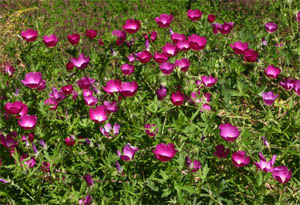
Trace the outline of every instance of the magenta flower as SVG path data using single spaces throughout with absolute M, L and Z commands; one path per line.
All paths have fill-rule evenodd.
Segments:
M 97 35 L 97 31 L 93 29 L 88 29 L 90 30 L 86 30 L 86 36 L 91 39 L 95 38 Z
M 212 14 L 208 14 L 207 20 L 209 23 L 213 23 L 216 19 L 216 17 Z
M 56 110 L 58 106 L 58 102 L 56 102 L 53 98 L 50 98 L 46 99 L 44 103 L 45 105 L 49 105 L 50 106 L 50 110 Z
M 169 27 L 173 19 L 173 17 L 170 13 L 170 15 L 166 14 L 161 14 L 160 16 L 155 18 L 156 23 L 162 28 L 166 28 Z
M 206 87 L 212 87 L 217 81 L 217 79 L 212 76 L 201 76 L 201 79 L 203 83 Z
M 98 40 L 98 45 L 100 46 L 104 46 L 104 43 L 102 39 L 100 37 Z
M 82 77 L 81 79 L 77 81 L 78 86 L 82 89 L 88 89 L 92 86 L 95 81 L 96 80 L 89 77 Z
M 142 63 L 146 63 L 150 61 L 152 57 L 152 54 L 148 51 L 147 50 L 140 52 L 136 53 L 136 56 L 138 60 Z
M 214 23 L 212 24 L 213 32 L 215 35 L 219 33 L 220 29 L 222 28 L 222 24 L 216 23 Z
M 175 67 L 175 64 L 169 63 L 170 62 L 165 62 L 161 64 L 160 65 L 160 70 L 166 75 L 168 75 L 172 73 Z
M 288 182 L 291 179 L 292 175 L 292 170 L 290 170 L 286 167 L 281 165 L 282 166 L 275 167 L 273 168 L 272 173 L 273 178 L 278 181 L 278 182 L 283 184 Z
M 98 99 L 92 95 L 88 95 L 90 96 L 84 96 L 84 100 L 86 105 L 89 106 L 94 106 L 98 101 Z
M 187 155 L 186 160 L 186 164 L 188 168 L 192 170 L 193 173 L 198 171 L 201 167 L 201 163 L 197 160 L 192 161 Z
M 275 100 L 277 99 L 278 95 L 276 95 L 271 91 L 267 92 L 263 92 L 262 95 L 263 100 L 265 105 L 270 106 L 274 103 Z
M 85 57 L 84 54 L 81 54 L 77 57 L 79 58 L 72 58 L 70 62 L 72 62 L 74 66 L 78 68 L 79 69 L 83 69 L 87 67 L 87 66 L 90 62 L 90 57 Z
M 25 104 L 21 101 L 16 101 L 12 103 L 8 102 L 4 105 L 4 108 L 7 114 L 16 115 L 14 114 L 19 114 L 22 110 L 25 107 L 23 106 L 27 107 L 26 104 Z
M 277 24 L 276 24 L 272 22 L 269 22 L 265 24 L 266 31 L 270 33 L 271 33 L 275 32 L 278 28 Z
M 157 32 L 156 31 L 152 31 L 150 35 L 150 38 L 153 43 L 156 39 L 157 37 Z
M 233 28 L 234 24 L 233 22 L 225 22 L 221 25 L 222 26 L 217 29 L 224 35 L 228 34 L 229 33 L 230 33 Z
M 133 82 L 122 82 L 120 92 L 123 96 L 129 97 L 134 96 L 137 91 L 138 87 L 138 85 L 136 81 L 131 81 Z
M 21 35 L 24 40 L 28 42 L 33 42 L 37 39 L 38 35 L 38 31 L 37 31 L 33 29 L 28 29 L 26 30 L 21 32 Z
M 12 77 L 15 71 L 15 68 L 11 65 L 8 63 L 4 65 L 4 73 L 5 73 L 9 76 L 11 77 L 11 75 Z
M 58 91 L 54 86 L 52 89 L 52 91 L 53 92 L 49 93 L 49 97 L 51 98 L 58 103 L 65 99 L 65 97 L 66 97 L 62 91 Z
M 73 91 L 73 87 L 70 83 L 69 85 L 66 85 L 61 88 L 62 92 L 66 95 L 68 95 L 72 93 Z
M 145 132 L 148 136 L 153 137 L 158 133 L 158 129 L 154 123 L 151 124 L 147 123 L 147 125 L 146 123 L 144 127 L 145 131 Z
M 31 168 L 35 166 L 36 162 L 34 157 L 32 157 L 28 160 L 24 160 L 30 157 L 29 156 L 28 154 L 22 154 L 20 158 L 20 160 L 21 166 L 25 165 L 29 168 Z
M 248 62 L 255 62 L 257 60 L 258 54 L 257 52 L 251 49 L 246 49 L 248 50 L 244 51 L 244 60 Z
M 238 42 L 234 42 L 236 43 L 230 45 L 230 46 L 233 50 L 235 54 L 240 55 L 240 54 L 244 54 L 244 51 L 248 49 L 248 43 L 244 43 L 239 41 Z
M 124 161 L 128 161 L 132 160 L 135 154 L 139 149 L 135 147 L 128 143 L 123 149 L 123 154 L 121 154 L 121 153 L 118 149 L 117 153 L 121 160 L 122 159 Z
M 182 93 L 181 92 L 180 90 L 177 91 L 171 94 L 171 101 L 175 106 L 179 106 L 183 104 L 185 97 L 186 96 Z
M 177 60 L 175 61 L 175 65 L 181 69 L 181 72 L 187 72 L 190 66 L 190 62 L 188 59 L 184 58 L 180 59 L 182 60 Z
M 117 136 L 119 134 L 120 126 L 118 123 L 115 123 L 113 127 L 112 127 L 110 123 L 106 123 L 108 124 L 105 124 L 104 128 L 101 127 L 99 128 L 101 133 L 106 137 L 109 139 L 111 139 L 113 137 Z
M 50 162 L 43 161 L 41 165 L 41 168 L 43 172 L 50 172 L 50 164 L 51 166 Z
M 294 83 L 294 90 L 299 97 L 300 95 L 300 80 L 295 80 Z
M 118 109 L 117 102 L 113 101 L 114 102 L 104 101 L 104 103 L 103 103 L 106 108 L 107 111 L 113 113 L 111 112 L 116 112 Z
M 116 30 L 112 31 L 112 34 L 117 37 L 119 38 L 116 40 L 116 43 L 118 46 L 123 44 L 125 42 L 126 38 L 126 32 L 121 30 Z
M 196 9 L 194 10 L 188 10 L 187 15 L 188 18 L 192 21 L 199 21 L 197 20 L 201 19 L 202 15 L 202 12 L 200 10 Z
M 178 52 L 178 50 L 176 46 L 170 43 L 166 43 L 163 47 L 162 49 L 164 54 L 170 57 L 171 56 L 175 56 Z
M 88 186 L 92 186 L 94 183 L 92 176 L 90 174 L 86 174 L 85 176 L 84 174 L 84 178 Z
M 30 115 L 27 114 L 23 115 L 19 121 L 18 120 L 18 124 L 21 125 L 19 126 L 26 130 L 33 129 L 35 126 L 37 122 L 37 117 L 34 115 Z
M 229 153 L 229 148 L 225 149 L 225 146 L 221 144 L 219 145 L 218 145 L 215 147 L 216 151 L 215 153 L 214 151 L 214 155 L 219 158 L 226 158 Z
M 158 53 L 156 50 L 153 57 L 156 62 L 160 64 L 165 62 L 168 61 L 168 55 L 164 53 Z
M 133 63 L 136 59 L 133 53 L 132 53 L 127 56 L 129 57 L 127 57 L 130 63 Z
M 300 12 L 298 12 L 296 18 L 296 19 L 300 24 Z
M 25 75 L 25 79 L 20 81 L 27 87 L 32 88 L 34 88 L 32 89 L 38 88 L 40 84 L 42 81 L 42 73 L 38 72 L 30 72 Z
M 190 45 L 188 40 L 182 40 L 184 41 L 179 41 L 176 43 L 176 47 L 181 51 L 188 51 L 190 49 Z
M 287 90 L 291 90 L 294 89 L 295 85 L 295 82 L 297 82 L 293 79 L 286 79 L 288 78 L 284 79 L 284 80 L 279 82 L 280 86 L 281 86 L 285 89 Z
M 267 76 L 267 77 L 272 78 L 278 78 L 276 77 L 280 74 L 281 70 L 280 68 L 276 67 L 273 65 L 269 65 L 264 71 Z
M 74 66 L 75 65 L 71 62 L 69 62 L 66 64 L 66 68 L 68 72 L 69 71 L 73 70 Z
M 121 83 L 123 83 L 119 80 L 110 80 L 106 83 L 106 87 L 102 87 L 102 88 L 106 93 L 111 94 L 118 92 L 121 90 Z
M 75 138 L 72 134 L 72 136 L 66 137 L 64 140 L 66 145 L 70 147 L 71 147 L 75 144 L 76 140 L 75 142 Z
M 43 39 L 44 44 L 48 47 L 51 48 L 55 46 L 56 46 L 56 45 L 58 41 L 58 37 L 54 34 L 52 34 L 48 36 L 44 36 Z
M 226 124 L 220 124 L 219 126 L 220 132 L 220 136 L 225 140 L 229 142 L 231 142 L 237 139 L 237 138 L 240 134 L 240 132 L 237 127 L 234 126 L 229 123 L 224 123 Z
M 234 166 L 239 167 L 243 167 L 249 164 L 250 162 L 250 157 L 248 156 L 247 158 L 246 153 L 245 151 L 236 151 L 238 152 L 234 152 L 232 155 L 232 161 L 234 165 Z
M 16 132 L 12 132 L 12 133 L 7 134 L 6 138 L 3 134 L 0 133 L 0 142 L 3 146 L 8 148 L 9 149 L 13 149 L 18 146 L 17 134 Z
M 135 19 L 128 19 L 123 26 L 123 30 L 124 30 L 128 33 L 132 34 L 138 32 L 139 28 L 140 30 L 141 25 L 140 21 Z
M 277 155 L 273 155 L 270 161 L 267 162 L 264 156 L 261 152 L 259 152 L 259 156 L 260 160 L 259 162 L 254 162 L 254 166 L 255 164 L 257 168 L 265 172 L 272 172 L 273 168 L 273 166 L 275 162 Z
M 92 198 L 88 193 L 87 195 L 84 199 L 80 199 L 79 201 L 79 205 L 88 205 L 92 204 Z
M 107 120 L 107 117 L 106 108 L 103 104 L 102 106 L 98 106 L 94 109 L 91 108 L 89 111 L 89 113 L 90 119 L 97 123 L 101 123 Z
M 80 39 L 80 35 L 76 33 L 72 34 L 68 34 L 67 37 L 68 41 L 73 45 L 77 45 L 79 43 Z
M 46 85 L 46 81 L 45 80 L 41 80 L 40 84 L 38 85 L 37 90 L 41 90 L 45 89 Z
M 170 144 L 159 143 L 161 144 L 158 144 L 153 152 L 154 153 L 156 158 L 162 162 L 166 162 L 172 159 L 175 155 L 177 151 L 174 147 L 174 144 L 168 143 Z
M 121 70 L 124 75 L 130 75 L 134 72 L 134 68 L 135 68 L 133 65 L 129 64 L 124 64 L 121 66 Z
M 156 90 L 156 95 L 157 93 L 158 100 L 162 100 L 166 97 L 167 93 L 167 89 L 163 86 L 161 85 L 159 89 Z
M 198 51 L 204 49 L 206 45 L 207 41 L 205 37 L 199 36 L 195 34 L 192 34 L 192 35 L 188 37 L 189 44 L 191 49 L 195 51 Z
M 264 145 L 267 147 L 269 147 L 269 143 L 264 135 L 263 137 L 262 135 L 262 140 Z
M 174 33 L 172 35 L 171 33 L 171 38 L 174 44 L 178 43 L 177 42 L 186 40 L 186 38 L 184 34 Z

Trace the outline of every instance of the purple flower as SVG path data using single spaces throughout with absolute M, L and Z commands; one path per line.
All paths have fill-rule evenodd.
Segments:
M 30 72 L 25 75 L 25 79 L 20 81 L 27 87 L 34 89 L 36 88 L 37 89 L 40 85 L 42 81 L 42 73 L 40 72 Z
M 88 193 L 87 195 L 84 199 L 80 199 L 79 201 L 79 205 L 90 205 L 92 202 L 92 198 Z
M 278 95 L 276 95 L 271 91 L 267 92 L 263 92 L 262 95 L 263 100 L 265 105 L 270 106 L 274 103 L 275 100 L 277 99 Z
M 152 57 L 152 54 L 148 51 L 147 50 L 140 52 L 136 53 L 136 56 L 138 60 L 142 63 L 146 63 L 150 61 Z
M 132 34 L 137 32 L 140 29 L 141 25 L 140 21 L 135 19 L 127 19 L 124 25 L 123 26 L 123 30 L 124 30 L 128 33 Z
M 296 19 L 300 24 L 300 12 L 298 12 L 296 18 Z
M 266 136 L 262 136 L 263 144 L 267 147 L 269 147 L 269 143 L 265 137 Z
M 233 50 L 235 54 L 239 55 L 244 54 L 244 51 L 248 49 L 248 43 L 244 43 L 239 41 L 238 42 L 234 42 L 236 43 L 230 45 L 230 46 Z
M 192 161 L 187 155 L 186 160 L 186 164 L 188 168 L 192 170 L 193 173 L 198 171 L 201 167 L 201 163 L 197 160 Z
M 233 22 L 225 22 L 218 28 L 220 32 L 224 35 L 228 34 L 229 33 L 230 33 L 233 28 L 234 24 Z
M 273 168 L 273 166 L 275 162 L 277 155 L 273 155 L 270 161 L 267 162 L 264 156 L 261 152 L 259 152 L 259 156 L 260 160 L 259 162 L 254 162 L 254 166 L 255 164 L 257 168 L 265 172 L 272 172 Z
M 125 42 L 126 38 L 126 32 L 121 30 L 116 30 L 112 31 L 112 34 L 117 37 L 119 38 L 116 40 L 116 43 L 118 46 L 123 44 Z
M 15 132 L 11 132 L 13 133 L 7 134 L 6 138 L 3 134 L 0 133 L 0 142 L 3 146 L 8 148 L 11 149 L 15 149 L 13 148 L 17 147 L 18 143 L 18 141 L 16 137 L 17 137 L 17 133 Z
M 8 63 L 4 65 L 4 73 L 5 73 L 9 76 L 11 77 L 14 73 L 15 72 L 15 68 L 10 64 Z
M 156 95 L 157 93 L 158 100 L 162 100 L 166 97 L 167 93 L 167 88 L 165 88 L 165 87 L 161 85 L 159 89 L 156 90 Z
M 21 101 L 16 101 L 12 103 L 8 102 L 4 105 L 5 112 L 8 114 L 14 115 L 16 114 L 20 114 L 20 112 L 25 108 L 23 107 L 27 107 L 24 109 L 28 110 L 27 105 L 25 104 Z M 25 112 L 24 114 L 26 114 Z
M 184 34 L 174 33 L 172 35 L 171 33 L 171 38 L 174 44 L 175 44 L 180 41 L 186 40 L 186 38 Z
M 157 32 L 156 31 L 152 31 L 150 35 L 150 38 L 153 43 L 156 39 L 157 37 Z
M 192 34 L 192 35 L 188 37 L 189 44 L 191 49 L 195 51 L 198 51 L 204 49 L 206 45 L 207 41 L 205 37 L 199 36 L 195 34 Z
M 269 65 L 264 71 L 267 76 L 267 77 L 272 78 L 278 78 L 276 77 L 280 74 L 281 70 L 281 69 L 276 67 L 273 65 Z
M 273 168 L 272 173 L 273 178 L 278 181 L 278 182 L 283 184 L 288 182 L 291 179 L 292 175 L 292 170 L 290 170 L 286 167 L 281 165 L 282 166 L 275 167 Z
M 122 171 L 122 168 L 119 162 L 117 160 L 115 164 L 118 174 L 119 173 L 123 172 Z
M 175 64 L 169 63 L 170 62 L 165 62 L 161 64 L 160 65 L 160 70 L 166 75 L 168 75 L 172 73 L 175 67 Z
M 18 120 L 18 124 L 21 125 L 19 126 L 26 130 L 33 129 L 35 126 L 37 121 L 37 117 L 34 115 L 30 115 L 27 114 L 23 115 L 19 121 Z
M 236 127 L 229 123 L 224 123 L 226 124 L 220 124 L 219 126 L 220 132 L 220 136 L 225 140 L 229 142 L 235 141 L 240 134 L 240 132 L 237 127 Z
M 92 86 L 95 81 L 96 80 L 89 77 L 82 77 L 81 79 L 77 81 L 78 86 L 82 89 L 88 89 Z
M 33 42 L 37 39 L 38 35 L 38 31 L 37 31 L 33 29 L 28 29 L 26 30 L 21 32 L 21 34 L 22 38 L 28 42 Z
M 76 140 L 75 142 L 75 138 L 72 134 L 71 136 L 65 138 L 64 140 L 66 145 L 70 147 L 71 147 L 75 144 Z
M 57 43 L 58 41 L 58 37 L 54 34 L 50 34 L 52 35 L 46 36 L 43 37 L 43 41 L 46 46 L 50 48 L 54 47 Z
M 123 96 L 130 97 L 134 96 L 138 89 L 138 85 L 136 81 L 131 81 L 133 82 L 122 82 L 120 90 L 120 92 Z
M 86 174 L 85 176 L 84 174 L 84 178 L 88 186 L 92 186 L 94 183 L 92 176 L 90 174 Z
M 212 87 L 217 81 L 217 79 L 212 76 L 201 76 L 201 79 L 203 83 L 206 87 Z
M 97 31 L 93 29 L 88 29 L 90 30 L 86 30 L 86 36 L 91 39 L 95 38 L 97 35 Z
M 21 166 L 25 165 L 29 168 L 31 168 L 35 166 L 36 162 L 34 157 L 31 157 L 30 159 L 26 160 L 25 159 L 29 158 L 29 156 L 28 154 L 22 154 L 20 158 L 20 160 Z
M 277 24 L 276 24 L 272 22 L 269 22 L 265 24 L 266 31 L 270 33 L 271 33 L 275 32 L 278 28 Z
M 128 161 L 132 160 L 135 154 L 135 151 L 136 153 L 139 149 L 135 147 L 128 143 L 123 149 L 123 154 L 121 154 L 121 153 L 118 149 L 117 153 L 121 160 L 122 159 L 124 161 Z
M 115 123 L 113 127 L 112 127 L 110 123 L 106 123 L 108 124 L 105 124 L 104 128 L 101 127 L 99 128 L 102 134 L 106 137 L 110 139 L 113 137 L 117 136 L 119 133 L 120 125 L 117 123 Z
M 208 14 L 207 20 L 209 23 L 213 23 L 216 19 L 216 17 L 212 14 Z
M 80 35 L 76 33 L 72 34 L 68 34 L 67 37 L 68 41 L 73 45 L 77 45 L 79 43 L 80 39 Z
M 124 64 L 121 66 L 121 70 L 124 75 L 131 75 L 134 71 L 134 66 L 130 64 Z
M 158 133 L 158 129 L 154 123 L 151 124 L 147 123 L 147 125 L 146 123 L 144 127 L 145 131 L 145 132 L 148 136 L 153 137 Z
M 160 16 L 155 18 L 156 23 L 162 28 L 166 28 L 169 27 L 173 19 L 173 17 L 170 13 L 170 15 L 166 14 L 161 14 Z
M 188 18 L 192 21 L 199 21 L 197 20 L 201 19 L 202 15 L 202 12 L 200 10 L 196 9 L 194 10 L 188 10 L 187 15 Z
M 175 61 L 175 65 L 181 69 L 181 72 L 187 72 L 188 68 L 189 70 L 190 65 L 190 61 L 186 58 L 182 58 L 181 60 L 177 60 Z
M 246 49 L 248 50 L 244 51 L 244 60 L 248 62 L 255 62 L 257 60 L 258 54 L 257 52 L 251 49 Z
M 8 181 L 4 180 L 6 179 L 0 178 L 0 182 L 4 183 L 8 183 Z
M 175 91 L 177 92 L 172 93 L 170 99 L 171 97 L 171 101 L 175 106 L 179 106 L 183 104 L 185 97 L 185 95 L 179 90 Z
M 63 91 L 59 91 L 54 87 L 53 86 L 52 91 L 53 92 L 49 93 L 49 97 L 51 98 L 58 103 L 65 99 L 66 96 L 64 95 Z
M 296 81 L 297 80 L 291 79 L 287 79 L 288 78 L 284 79 L 285 80 L 279 82 L 280 86 L 281 86 L 285 89 L 287 90 L 291 90 L 294 89 Z
M 188 51 L 190 49 L 190 45 L 188 40 L 182 40 L 184 41 L 179 41 L 176 43 L 176 47 L 181 51 Z
M 243 167 L 249 164 L 250 162 L 250 157 L 248 156 L 247 158 L 246 153 L 245 151 L 236 151 L 238 152 L 234 152 L 232 155 L 232 161 L 234 165 L 234 166 L 239 167 Z
M 168 61 L 168 55 L 164 53 L 158 53 L 156 50 L 153 57 L 156 62 L 160 64 L 165 62 Z
M 104 103 L 103 103 L 106 108 L 107 111 L 113 113 L 111 112 L 116 112 L 118 109 L 117 102 L 113 101 L 114 102 L 104 101 Z
M 107 118 L 106 107 L 103 105 L 99 106 L 98 106 L 94 109 L 91 108 L 89 111 L 89 115 L 90 119 L 97 123 L 101 123 L 107 120 Z
M 167 43 L 162 47 L 163 53 L 169 57 L 174 56 L 178 53 L 178 50 L 176 46 L 168 42 L 169 43 Z
M 113 95 L 112 94 L 120 91 L 121 89 L 121 83 L 123 83 L 119 80 L 110 80 L 106 83 L 106 87 L 102 87 L 103 90 L 109 94 Z
M 79 58 L 72 58 L 70 62 L 72 62 L 74 66 L 78 68 L 79 69 L 83 69 L 87 67 L 90 62 L 90 57 L 85 57 L 84 54 L 81 54 L 77 57 Z
M 89 106 L 94 106 L 96 103 L 97 105 L 98 99 L 92 95 L 88 95 L 90 96 L 84 96 L 84 100 L 86 105 Z
M 300 95 L 300 80 L 295 80 L 294 83 L 294 90 L 299 97 Z
M 166 162 L 172 159 L 175 155 L 177 151 L 174 147 L 174 144 L 168 143 L 170 144 L 159 143 L 161 144 L 158 144 L 153 152 L 154 153 L 156 158 L 162 162 Z
M 229 153 L 229 148 L 225 149 L 225 146 L 221 144 L 219 145 L 218 145 L 215 147 L 216 151 L 215 153 L 214 151 L 214 155 L 219 158 L 226 158 Z

